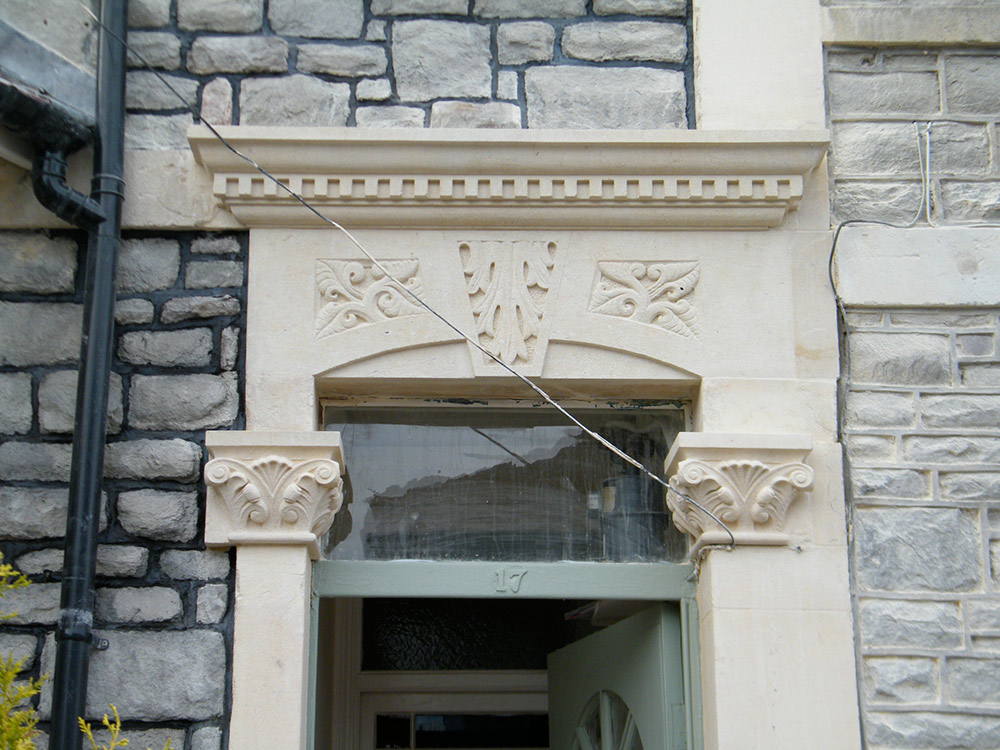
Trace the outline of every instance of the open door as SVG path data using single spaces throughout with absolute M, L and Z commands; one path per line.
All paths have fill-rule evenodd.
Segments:
M 677 604 L 664 602 L 550 654 L 548 660 L 550 750 L 684 750 L 686 743 L 680 611 Z

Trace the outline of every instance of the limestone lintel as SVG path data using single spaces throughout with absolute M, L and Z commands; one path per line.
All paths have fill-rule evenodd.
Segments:
M 343 501 L 343 455 L 339 433 L 327 432 L 284 433 L 270 432 L 228 432 L 218 431 L 205 434 L 209 457 L 203 473 L 207 487 L 206 542 L 209 546 L 258 545 L 300 545 L 308 547 L 312 558 L 319 558 L 319 539 L 329 528 Z
M 674 525 L 694 538 L 690 555 L 695 556 L 706 545 L 724 544 L 782 546 L 790 540 L 783 526 L 788 508 L 801 492 L 811 490 L 813 483 L 813 469 L 804 462 L 813 447 L 810 435 L 681 433 L 672 446 L 665 463 L 671 491 L 666 494 Z M 721 520 L 732 533 L 733 539 L 706 513 L 695 505 L 692 500 L 710 511 Z

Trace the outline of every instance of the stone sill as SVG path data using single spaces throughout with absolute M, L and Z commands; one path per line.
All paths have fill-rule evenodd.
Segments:
M 336 220 L 353 227 L 624 228 L 760 229 L 778 226 L 801 199 L 808 177 L 824 158 L 829 139 L 826 131 L 701 131 L 387 130 L 348 128 L 272 128 L 237 126 L 218 129 L 234 145 L 321 209 L 329 209 Z M 190 128 L 189 138 L 196 160 L 212 173 L 213 194 L 245 226 L 316 226 L 323 222 L 233 154 L 202 125 Z

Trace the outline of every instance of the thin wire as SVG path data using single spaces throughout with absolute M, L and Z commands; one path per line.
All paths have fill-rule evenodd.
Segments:
M 735 537 L 727 525 L 714 513 L 700 503 L 671 487 L 668 482 L 649 470 L 640 462 L 594 431 L 587 427 L 531 380 L 514 369 L 465 333 L 394 276 L 354 235 L 338 222 L 326 216 L 284 182 L 266 170 L 250 157 L 241 152 L 226 140 L 212 124 L 203 119 L 195 106 L 189 104 L 145 58 L 128 44 L 126 40 L 102 23 L 98 17 L 81 2 L 81 5 L 105 33 L 109 34 L 131 53 L 169 89 L 200 122 L 233 154 L 247 163 L 322 221 L 343 233 L 363 255 L 406 295 L 480 352 L 530 388 L 547 403 L 589 436 L 615 455 L 707 515 L 729 535 L 731 546 L 735 544 Z

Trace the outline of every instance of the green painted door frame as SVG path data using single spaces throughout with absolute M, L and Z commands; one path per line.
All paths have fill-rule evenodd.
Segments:
M 397 597 L 559 599 L 619 599 L 675 601 L 680 602 L 681 624 L 681 647 L 688 750 L 702 750 L 703 744 L 698 620 L 692 564 L 663 563 L 526 562 L 522 563 L 427 561 L 324 561 L 313 563 L 311 609 L 308 737 L 307 746 L 311 750 L 328 750 L 314 748 L 319 611 L 319 599 L 339 597 Z

